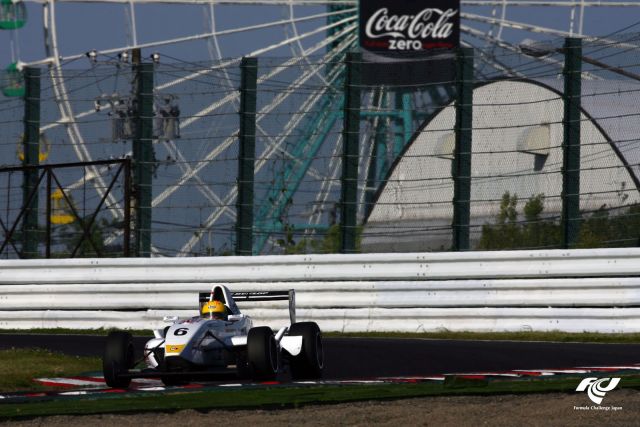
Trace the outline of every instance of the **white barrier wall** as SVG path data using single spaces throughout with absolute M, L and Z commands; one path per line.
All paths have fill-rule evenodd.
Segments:
M 445 330 L 485 331 L 556 330 L 575 332 L 640 332 L 640 249 L 624 249 L 398 254 L 317 255 L 199 258 L 0 260 L 0 328 L 83 328 L 116 327 L 142 328 L 161 327 L 163 315 L 191 316 L 197 314 L 197 293 L 208 291 L 213 283 L 227 283 L 232 290 L 296 289 L 298 320 L 314 320 L 326 331 L 398 331 L 411 332 Z M 272 302 L 240 307 L 258 321 L 278 328 L 288 321 L 287 305 Z

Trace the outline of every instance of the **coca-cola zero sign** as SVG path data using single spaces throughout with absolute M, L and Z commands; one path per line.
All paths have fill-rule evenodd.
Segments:
M 436 49 L 449 49 L 459 46 L 460 0 L 360 0 L 360 44 L 363 49 L 382 54 L 387 53 L 394 54 L 404 52 L 408 53 Z

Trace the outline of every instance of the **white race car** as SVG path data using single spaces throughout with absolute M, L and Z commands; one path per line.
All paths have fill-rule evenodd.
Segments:
M 165 385 L 183 384 L 196 377 L 228 371 L 234 365 L 239 376 L 257 379 L 274 379 L 283 366 L 289 365 L 292 379 L 321 378 L 324 367 L 324 359 L 321 330 L 315 322 L 295 322 L 295 291 L 230 292 L 225 286 L 215 284 L 210 293 L 199 293 L 201 316 L 181 320 L 176 317 L 165 317 L 165 321 L 173 323 L 163 329 L 155 330 L 154 337 L 146 343 L 143 358 L 136 361 L 131 333 L 124 331 L 113 331 L 108 335 L 103 358 L 103 371 L 106 384 L 111 387 L 127 388 L 133 378 L 148 377 L 160 377 Z M 288 299 L 291 325 L 280 328 L 276 334 L 267 326 L 254 327 L 251 318 L 241 313 L 235 301 L 267 301 Z M 133 369 L 144 361 L 147 369 Z

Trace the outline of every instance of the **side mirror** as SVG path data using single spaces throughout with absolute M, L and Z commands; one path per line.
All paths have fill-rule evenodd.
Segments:
M 227 319 L 230 322 L 236 322 L 241 320 L 245 318 L 245 315 L 243 314 L 239 314 L 237 315 L 229 315 Z
M 163 318 L 163 322 L 168 323 L 174 323 L 178 321 L 178 316 L 164 316 Z

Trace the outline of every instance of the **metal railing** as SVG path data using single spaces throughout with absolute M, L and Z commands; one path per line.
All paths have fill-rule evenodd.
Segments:
M 226 283 L 234 291 L 292 288 L 296 290 L 298 319 L 317 321 L 324 330 L 347 331 L 395 331 L 412 332 L 446 330 L 492 331 L 549 330 L 612 332 L 639 332 L 640 326 L 640 249 L 598 249 L 497 252 L 279 256 L 197 258 L 17 260 L 0 261 L 0 328 L 25 328 L 48 327 L 90 328 L 105 327 L 145 328 L 160 327 L 163 315 L 193 316 L 197 314 L 197 293 L 208 291 L 213 283 Z M 287 323 L 287 306 L 265 301 L 246 309 L 258 322 L 277 327 Z

